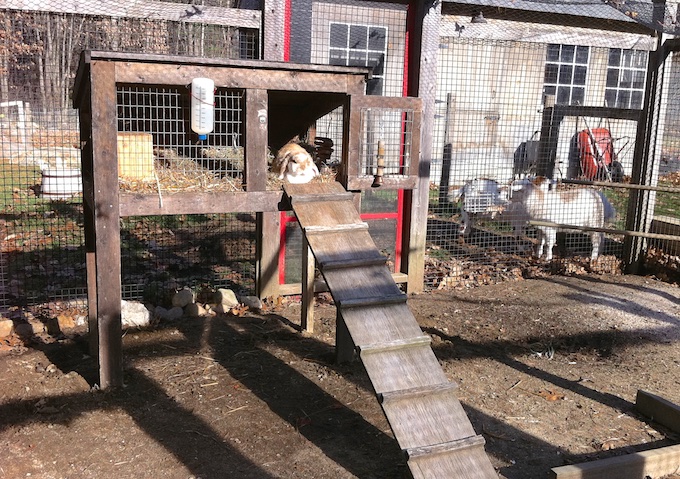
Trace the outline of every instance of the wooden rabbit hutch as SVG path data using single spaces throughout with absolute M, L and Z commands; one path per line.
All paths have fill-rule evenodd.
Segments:
M 287 293 L 278 283 L 281 213 L 290 209 L 280 184 L 272 184 L 267 156 L 297 135 L 310 130 L 318 119 L 341 106 L 342 118 L 341 160 L 334 179 L 354 195 L 354 201 L 359 207 L 362 190 L 371 190 L 379 173 L 380 190 L 403 190 L 404 202 L 400 249 L 404 252 L 393 273 L 412 291 L 421 290 L 423 279 L 407 273 L 422 270 L 423 255 L 408 252 L 423 251 L 420 234 L 411 230 L 426 213 L 427 205 L 413 199 L 419 172 L 421 101 L 416 98 L 365 96 L 365 85 L 371 73 L 364 68 L 257 61 L 240 61 L 88 51 L 82 53 L 74 90 L 74 104 L 80 114 L 88 296 L 91 348 L 99 363 L 100 387 L 122 385 L 121 291 L 121 217 L 257 212 L 257 247 L 256 290 L 260 297 Z M 196 77 L 214 81 L 214 129 L 202 142 L 191 128 L 191 84 Z M 168 164 L 174 164 L 176 188 L 168 188 L 164 183 Z

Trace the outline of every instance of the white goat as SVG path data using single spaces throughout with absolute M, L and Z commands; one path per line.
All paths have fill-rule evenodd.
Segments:
M 543 177 L 537 177 L 534 181 L 527 183 L 517 196 L 524 206 L 530 220 L 547 222 L 584 227 L 601 228 L 616 215 L 615 210 L 603 194 L 591 188 L 576 188 L 564 191 L 550 190 L 550 180 Z M 557 227 L 537 226 L 539 243 L 536 253 L 538 257 L 542 257 L 545 248 L 545 259 L 549 261 L 553 258 L 552 250 L 556 243 Z M 592 243 L 591 259 L 595 259 L 600 255 L 604 234 L 600 232 L 590 232 Z
M 495 180 L 483 178 L 479 178 L 468 181 L 460 188 L 454 191 L 450 196 L 450 200 L 456 203 L 462 200 L 461 215 L 461 225 L 459 233 L 467 237 L 471 232 L 474 218 L 479 216 L 495 219 L 500 215 L 502 220 L 512 224 L 514 236 L 519 236 L 528 219 L 523 203 L 514 199 L 514 194 L 527 184 L 529 180 L 516 180 L 509 185 L 501 185 Z

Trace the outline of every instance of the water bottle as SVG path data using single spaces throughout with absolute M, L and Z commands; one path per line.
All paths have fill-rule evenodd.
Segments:
M 207 134 L 213 131 L 214 117 L 214 81 L 207 78 L 196 78 L 192 80 L 191 89 L 191 128 L 198 136 L 198 138 L 201 142 L 207 138 Z

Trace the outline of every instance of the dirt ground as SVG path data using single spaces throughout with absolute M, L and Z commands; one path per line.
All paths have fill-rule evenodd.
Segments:
M 300 306 L 291 300 L 258 313 L 190 319 L 162 324 L 149 331 L 128 331 L 124 338 L 125 388 L 108 391 L 97 391 L 93 358 L 87 354 L 86 338 L 74 332 L 4 342 L 0 359 L 0 477 L 7 478 L 312 478 L 408 478 L 408 470 L 360 363 L 334 364 L 334 307 L 328 298 L 320 297 L 313 334 L 299 332 Z M 585 275 L 520 280 L 470 289 L 429 292 L 410 297 L 409 304 L 424 331 L 432 337 L 432 346 L 448 377 L 460 385 L 459 396 L 477 432 L 486 438 L 486 449 L 500 477 L 511 479 L 547 478 L 554 467 L 680 443 L 680 436 L 641 416 L 634 408 L 637 390 L 646 390 L 680 405 L 680 288 L 648 277 Z

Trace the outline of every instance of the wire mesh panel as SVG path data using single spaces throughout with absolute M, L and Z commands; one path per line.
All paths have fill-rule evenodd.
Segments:
M 362 120 L 362 137 L 360 146 L 361 164 L 362 171 L 368 175 L 409 175 L 411 170 L 411 162 L 409 146 L 412 142 L 414 112 L 410 110 L 403 111 L 394 109 L 367 108 L 362 110 L 361 116 Z
M 190 87 L 153 87 L 123 86 L 118 89 L 118 157 L 121 188 L 126 191 L 158 190 L 158 193 L 186 190 L 241 190 L 243 186 L 244 157 L 242 143 L 243 91 L 217 89 L 209 106 L 211 118 L 209 135 L 195 132 L 196 122 L 191 107 L 194 97 Z
M 2 194 L 0 217 L 2 235 L 0 246 L 0 308 L 52 300 L 84 298 L 86 290 L 78 112 L 71 109 L 72 90 L 80 53 L 85 49 L 188 55 L 222 58 L 260 58 L 259 15 L 226 7 L 232 2 L 206 1 L 199 6 L 177 3 L 148 2 L 131 9 L 127 2 L 81 2 L 77 5 L 53 1 L 7 4 L 0 11 L 0 49 L 2 53 L 0 91 L 0 190 Z M 167 150 L 179 144 L 179 135 L 191 125 L 182 124 L 186 105 L 179 92 L 160 88 L 144 91 L 126 85 L 120 92 L 121 104 L 129 104 L 121 112 L 119 144 L 125 175 L 124 188 L 133 189 L 133 183 L 156 183 L 156 164 L 176 164 L 180 159 Z M 241 98 L 238 93 L 224 90 L 216 94 L 217 128 L 223 141 L 199 147 L 186 142 L 181 145 L 190 151 L 191 171 L 219 172 L 222 181 L 240 182 L 238 162 L 232 168 L 232 153 L 241 147 L 241 139 L 233 134 L 242 119 L 230 112 L 239 111 Z M 161 135 L 165 143 L 154 143 L 150 136 L 153 130 Z
M 142 300 L 151 304 L 168 306 L 175 290 L 188 287 L 197 292 L 202 290 L 213 291 L 218 288 L 227 287 L 240 294 L 253 294 L 255 287 L 256 237 L 254 214 L 212 214 L 208 215 L 179 215 L 136 217 L 125 218 L 122 222 L 121 235 L 121 247 L 122 283 L 124 299 Z
M 613 187 L 631 180 L 637 123 L 643 103 L 648 56 L 655 43 L 647 36 L 628 33 L 601 34 L 575 27 L 525 23 L 521 20 L 508 20 L 452 15 L 442 18 L 444 35 L 440 42 L 430 209 L 436 214 L 430 221 L 432 272 L 428 282 L 433 285 L 456 286 L 524 275 L 538 253 L 545 259 L 559 258 L 569 270 L 569 262 L 589 263 L 590 258 L 599 258 L 597 268 L 607 271 L 619 270 L 624 237 L 610 233 L 603 238 L 588 229 L 625 228 L 629 190 Z M 573 180 L 592 180 L 612 183 L 612 187 L 575 185 Z M 530 182 L 539 175 L 552 179 L 540 190 Z M 581 233 L 562 233 L 571 229 L 541 224 L 582 227 Z M 450 259 L 454 267 L 442 268 L 442 260 Z M 533 30 L 530 36 L 526 34 L 529 24 Z

